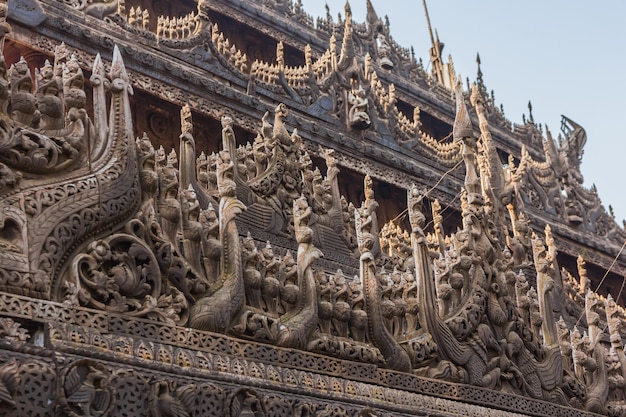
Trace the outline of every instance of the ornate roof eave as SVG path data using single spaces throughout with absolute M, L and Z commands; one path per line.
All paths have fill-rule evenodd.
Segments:
M 361 140 L 354 136 L 351 141 L 347 141 L 348 146 L 345 147 L 330 140 L 331 134 L 326 135 L 327 139 L 320 139 L 319 131 L 307 133 L 307 114 L 311 117 L 310 121 L 321 118 L 329 122 L 326 128 L 328 132 L 337 130 L 337 121 L 331 117 L 318 114 L 310 114 L 307 107 L 292 102 L 288 105 L 299 113 L 303 118 L 300 117 L 291 119 L 292 123 L 297 123 L 301 125 L 300 129 L 305 136 L 310 136 L 314 141 L 322 146 L 334 146 L 345 151 L 343 152 L 354 153 L 355 149 L 359 149 L 359 153 L 368 154 L 374 157 L 380 157 L 381 153 L 372 146 L 360 144 Z M 389 155 L 388 159 L 393 166 L 401 172 L 413 172 L 415 176 L 420 177 L 424 169 L 433 172 L 439 171 L 436 165 L 428 158 L 413 154 L 410 156 L 404 151 L 400 150 L 388 149 L 383 152 Z M 145 63 L 144 59 L 151 59 L 147 62 L 171 62 L 171 58 L 166 58 L 167 54 L 171 54 L 174 58 L 184 60 L 186 54 L 173 50 L 167 53 L 159 60 L 148 54 L 142 55 L 126 35 L 116 39 L 127 56 L 127 62 L 130 68 L 138 70 L 137 75 L 145 70 Z M 190 72 L 187 65 L 178 65 L 172 62 L 167 68 L 163 68 L 162 73 L 165 80 L 169 79 L 171 84 L 180 86 L 180 88 L 185 89 L 190 88 L 186 85 L 190 80 L 194 80 L 198 85 L 202 85 L 204 76 L 199 70 Z M 51 18 L 40 27 L 48 28 L 43 31 L 49 33 L 51 29 L 54 32 L 62 27 L 77 31 L 83 35 L 88 32 L 90 36 L 84 36 L 88 39 L 94 39 L 102 45 L 108 44 L 113 41 L 104 34 L 100 34 L 91 27 L 79 25 L 81 24 L 67 26 L 61 22 L 65 20 Z M 223 77 L 233 84 L 243 86 L 245 79 L 241 79 L 241 75 L 238 75 L 227 68 L 214 74 L 219 77 Z M 286 101 L 284 95 L 274 93 L 270 91 L 260 88 L 258 92 L 262 101 L 265 96 L 270 102 L 274 101 Z M 231 96 L 228 100 L 235 110 L 240 106 L 236 103 L 245 97 L 239 93 L 235 93 L 235 97 L 241 95 L 241 99 L 235 99 L 227 91 L 229 87 L 221 87 L 214 92 L 227 97 Z M 52 17 L 57 9 L 58 16 L 67 16 L 67 10 L 62 6 L 57 4 L 53 5 L 46 3 L 42 3 Z M 518 154 L 515 148 L 515 143 L 511 142 L 511 148 L 502 147 L 502 143 L 510 136 L 503 133 L 501 135 L 495 134 L 500 147 L 514 155 Z M 404 91 L 397 89 L 410 98 L 415 91 L 419 92 L 424 90 L 417 90 L 411 91 L 411 84 L 399 82 L 400 86 L 405 85 L 408 89 Z M 247 122 L 243 122 L 242 125 L 247 125 L 249 129 L 254 130 L 254 117 Z M 75 16 L 76 22 L 86 18 L 79 12 L 74 12 L 70 11 Z M 86 50 L 98 50 L 97 46 L 88 47 L 81 42 L 80 47 Z M 402 82 L 403 78 L 391 73 L 390 78 Z M 431 97 L 434 109 L 437 102 L 437 95 Z M 494 133 L 499 131 L 500 127 L 489 127 Z M 170 97 L 163 96 L 166 100 L 177 102 Z M 351 138 L 351 134 L 347 132 L 344 138 Z M 377 73 L 388 74 L 386 71 L 378 70 Z M 378 64 L 373 63 L 373 68 L 378 68 Z M 259 115 L 263 112 L 262 108 L 257 111 Z M 428 93 L 418 97 L 429 97 Z M 376 142 L 375 136 L 372 136 L 372 141 Z M 133 61 L 137 61 L 138 65 L 133 65 Z M 539 213 L 537 217 L 542 217 L 543 213 Z M 86 17 L 87 21 L 94 18 Z M 250 97 L 248 99 L 258 100 L 258 99 Z M 585 235 L 583 230 L 581 236 Z M 322 126 L 321 131 L 325 130 Z M 192 72 L 196 72 L 195 76 Z M 383 174 L 380 178 L 384 178 Z M 395 182 L 398 184 L 403 182 Z
M 172 76 L 181 78 L 181 82 L 195 80 L 202 84 L 203 75 L 200 68 L 194 69 L 185 64 L 178 67 L 173 60 L 182 60 L 186 63 L 199 64 L 185 53 L 176 49 L 156 43 L 154 35 L 149 33 L 147 37 L 143 31 L 115 39 L 129 57 L 127 60 L 131 66 L 133 61 L 137 61 L 141 64 L 149 64 L 152 69 L 162 68 L 166 72 L 161 72 L 163 78 L 167 79 Z M 228 64 L 222 64 L 222 70 L 219 64 L 225 60 L 218 60 L 217 65 L 207 65 L 204 69 L 220 77 L 227 79 L 229 83 L 242 85 L 247 81 L 247 76 Z M 97 31 L 87 26 L 76 25 L 69 28 L 79 35 L 92 39 L 98 39 Z M 277 101 L 287 101 L 284 96 L 278 95 L 269 90 L 265 90 L 261 87 L 257 87 L 258 94 L 269 98 L 268 102 Z M 154 50 L 154 54 L 146 54 L 136 47 L 136 42 L 128 42 L 136 36 L 139 37 L 140 42 L 150 49 Z M 301 109 L 305 114 L 309 110 L 293 102 L 289 106 Z M 333 124 L 338 122 L 330 117 L 326 119 Z M 53 27 L 55 22 L 61 22 L 57 19 L 52 19 L 50 23 Z M 171 84 L 177 84 L 184 88 L 179 82 L 171 80 Z M 324 115 L 316 114 L 316 118 L 324 118 Z M 217 56 L 219 52 L 213 49 L 213 55 Z M 136 67 L 143 69 L 144 65 Z M 424 163 L 429 164 L 428 159 Z M 87 16 L 88 20 L 93 18 Z M 69 42 L 74 42 L 70 38 Z M 181 45 L 185 45 L 184 41 Z
M 266 6 L 261 2 L 234 2 L 226 0 L 206 0 L 205 3 L 207 7 L 219 13 L 245 23 L 257 30 L 279 41 L 293 46 L 303 51 L 305 47 L 308 43 L 314 48 L 315 53 L 319 53 L 327 48 L 329 35 L 314 28 L 277 12 Z M 294 27 L 297 27 L 296 33 L 300 35 L 299 37 L 293 37 Z

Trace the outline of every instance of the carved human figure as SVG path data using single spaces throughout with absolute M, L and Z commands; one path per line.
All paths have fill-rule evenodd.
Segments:
M 324 179 L 319 169 L 315 168 L 313 172 L 312 182 L 313 200 L 313 209 L 315 213 L 320 214 L 326 214 L 332 207 L 333 200 L 329 189 L 324 183 Z
M 158 170 L 159 178 L 159 197 L 158 206 L 161 222 L 161 226 L 165 234 L 169 239 L 176 248 L 178 240 L 178 233 L 182 216 L 181 209 L 181 205 L 178 199 L 179 190 L 178 175 L 177 171 L 169 157 L 166 165 Z
M 249 306 L 257 309 L 261 309 L 261 289 L 262 281 L 260 261 L 260 255 L 256 247 L 255 242 L 250 233 L 248 233 L 247 237 L 243 239 L 242 251 L 243 253 L 244 278 L 246 301 Z
M 439 313 L 442 317 L 446 317 L 453 309 L 452 300 L 453 291 L 449 281 L 451 271 L 445 269 L 446 265 L 445 260 L 441 257 L 434 261 L 434 272 L 438 275 L 437 286 L 437 294 L 439 303 Z
M 504 377 L 509 379 L 513 386 L 522 392 L 535 398 L 542 398 L 543 394 L 540 380 L 537 374 L 536 364 L 531 356 L 524 346 L 524 342 L 518 334 L 514 331 L 508 331 L 506 335 L 504 350 L 506 358 L 502 358 Z
M 208 208 L 200 212 L 199 221 L 202 227 L 201 234 L 202 253 L 205 275 L 210 285 L 216 283 L 219 277 L 219 263 L 222 252 L 222 244 L 219 238 L 219 222 L 216 211 L 211 203 Z
M 202 231 L 203 227 L 200 221 L 200 208 L 195 192 L 190 183 L 188 188 L 180 193 L 181 201 L 182 217 L 183 247 L 185 256 L 188 261 L 193 267 L 197 273 L 201 273 L 202 269 L 201 250 Z
M 369 109 L 369 105 L 365 90 L 363 88 L 358 81 L 353 81 L 351 90 L 348 94 L 348 102 L 350 106 L 348 113 L 348 122 L 351 127 L 356 129 L 363 130 L 369 128 L 371 125 L 371 120 L 368 113 Z
M 262 278 L 261 291 L 264 310 L 273 315 L 277 315 L 278 311 L 280 290 L 280 283 L 278 279 L 278 270 L 279 264 L 275 257 L 271 244 L 268 241 L 265 247 L 261 251 Z
M 532 287 L 528 290 L 529 306 L 529 311 L 530 323 L 532 328 L 535 335 L 538 340 L 543 340 L 542 326 L 544 321 L 540 309 L 540 305 L 536 289 Z
M 315 274 L 317 286 L 318 302 L 318 309 L 320 332 L 326 334 L 331 334 L 333 311 L 332 297 L 334 282 L 330 280 L 328 276 L 324 272 L 320 271 Z
M 41 119 L 38 127 L 47 130 L 57 130 L 62 128 L 64 123 L 64 113 L 62 97 L 63 90 L 60 78 L 55 76 L 51 62 L 46 60 L 44 65 L 40 70 L 36 71 L 37 79 L 37 108 L 41 115 Z
M 576 326 L 570 333 L 570 337 L 575 375 L 584 385 L 592 382 L 590 379 L 590 371 L 595 370 L 596 366 L 595 361 L 588 355 L 589 351 L 588 346 L 588 336 L 586 334 L 581 334 Z
M 572 347 L 570 341 L 570 333 L 569 328 L 567 324 L 561 316 L 557 323 L 557 328 L 559 341 L 559 345 L 561 353 L 562 361 L 564 370 L 569 370 L 573 369 L 572 354 Z
M 256 135 L 253 145 L 253 157 L 255 162 L 256 168 L 256 172 L 255 177 L 259 176 L 264 172 L 267 167 L 268 152 L 266 148 L 266 143 L 262 135 Z M 265 114 L 268 116 L 268 113 Z
M 280 278 L 281 286 L 280 288 L 281 314 L 288 312 L 295 306 L 300 295 L 300 289 L 298 285 L 297 264 L 290 251 L 285 255 L 280 262 Z
M 515 290 L 518 312 L 519 315 L 524 322 L 528 325 L 530 325 L 530 299 L 528 295 L 529 285 L 524 274 L 521 270 L 517 276 L 517 280 L 515 286 Z
M 34 125 L 39 123 L 39 116 L 37 110 L 37 98 L 32 94 L 33 82 L 29 68 L 25 59 L 22 56 L 19 61 L 12 65 L 9 70 L 9 74 L 11 89 L 11 117 L 17 122 L 23 125 L 28 126 Z
M 618 353 L 613 346 L 611 347 L 607 359 L 607 372 L 609 387 L 609 401 L 613 402 L 622 403 L 626 398 L 626 381 L 623 372 Z
M 247 156 L 246 147 L 240 145 L 236 150 L 237 162 L 237 171 L 239 176 L 244 180 L 248 180 L 247 163 Z
M 391 275 L 392 285 L 392 291 L 391 296 L 394 303 L 394 310 L 393 323 L 394 335 L 397 337 L 406 336 L 408 325 L 406 316 L 407 312 L 407 303 L 403 295 L 404 293 L 405 283 L 403 274 L 395 268 Z
M 380 66 L 387 70 L 391 70 L 394 66 L 394 65 L 390 58 L 391 54 L 391 46 L 386 34 L 379 30 L 376 37 L 379 62 Z
M 554 279 L 556 272 L 552 267 L 550 257 L 547 252 L 542 240 L 535 235 L 532 242 L 533 250 L 533 257 L 537 274 L 537 287 L 540 312 L 543 320 L 542 325 L 542 334 L 544 343 L 549 347 L 555 346 L 558 342 L 558 338 L 556 326 L 556 319 L 555 315 L 560 306 L 558 290 Z
M 394 322 L 395 304 L 392 298 L 393 292 L 393 282 L 389 273 L 378 277 L 381 298 L 380 303 L 382 316 L 386 327 L 392 335 L 396 336 L 396 329 L 394 327 Z
M 514 265 L 517 267 L 523 267 L 528 265 L 529 261 L 529 255 L 531 252 L 531 230 L 529 224 L 529 220 L 523 212 L 519 213 L 517 219 L 515 219 L 515 213 L 510 204 L 509 207 L 509 212 L 511 213 L 513 225 L 513 236 L 507 236 L 507 244 L 513 256 Z
M 334 332 L 338 337 L 348 337 L 349 329 L 349 323 L 351 312 L 351 308 L 348 302 L 350 289 L 346 281 L 346 279 L 342 271 L 339 269 L 333 278 L 334 284 L 333 293 L 331 297 L 333 304 L 333 317 L 332 321 Z
M 349 323 L 349 334 L 352 339 L 359 342 L 367 342 L 367 334 L 366 330 L 367 324 L 367 314 L 364 308 L 364 299 L 361 287 L 362 286 L 361 281 L 359 276 L 355 276 L 350 285 L 350 296 L 349 301 L 352 310 Z
M 577 267 L 580 280 L 580 284 L 579 289 L 580 294 L 586 294 L 588 289 L 589 279 L 587 274 L 586 263 L 583 257 L 580 254 L 577 258 Z
M 63 68 L 63 93 L 66 105 L 68 109 L 84 109 L 86 106 L 86 94 L 84 90 L 84 75 L 76 56 L 72 55 Z
M 256 176 L 256 163 L 254 159 L 252 144 L 248 142 L 245 147 L 245 159 L 244 161 L 246 177 L 243 178 L 246 180 L 250 180 Z
M 417 291 L 418 289 L 414 274 L 411 272 L 406 272 L 404 275 L 404 288 L 403 297 L 406 303 L 407 334 L 410 335 L 419 329 L 419 321 L 418 317 L 419 311 L 419 304 Z

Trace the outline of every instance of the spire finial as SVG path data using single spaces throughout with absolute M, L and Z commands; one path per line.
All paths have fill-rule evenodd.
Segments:
M 428 28 L 431 41 L 431 45 L 430 52 L 431 62 L 433 66 L 433 71 L 437 79 L 440 84 L 444 84 L 444 73 L 442 60 L 441 55 L 444 45 L 439 40 L 438 35 L 435 30 L 435 36 L 433 32 L 426 3 L 426 0 L 423 0 L 423 4 L 427 21 Z

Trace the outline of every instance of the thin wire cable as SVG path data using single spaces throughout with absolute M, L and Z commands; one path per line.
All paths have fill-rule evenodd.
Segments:
M 616 256 L 614 258 L 612 262 L 594 291 L 597 292 L 610 272 L 612 268 L 615 264 L 626 246 L 626 240 L 625 240 Z M 582 317 L 587 312 L 583 309 L 575 325 L 576 327 L 582 319 Z M 618 300 L 624 287 L 624 280 L 623 280 L 621 288 L 616 301 Z
M 626 281 L 626 277 L 623 277 L 623 279 L 621 287 L 616 299 L 615 300 L 617 303 L 620 298 L 622 292 L 624 288 Z M 626 240 L 625 240 L 614 262 L 615 264 L 615 262 L 624 249 L 626 245 Z
M 444 173 L 442 175 L 436 183 L 429 189 L 427 191 L 424 195 L 424 197 L 428 197 L 429 193 L 433 191 L 443 180 L 448 174 L 456 169 L 456 168 L 464 161 L 461 159 L 451 168 Z M 408 208 L 400 212 L 397 216 L 390 220 L 390 222 L 394 223 L 395 222 L 402 217 L 408 212 Z M 451 201 L 454 201 L 457 197 L 456 195 L 455 198 Z M 449 206 L 449 204 L 446 208 L 446 210 Z
M 615 264 L 626 246 L 626 240 L 625 240 L 620 249 L 618 253 L 615 257 L 599 283 L 596 288 L 594 292 L 597 292 L 600 287 L 601 286 Z M 622 287 L 623 289 L 623 285 L 622 283 Z M 621 295 L 621 290 L 620 293 Z

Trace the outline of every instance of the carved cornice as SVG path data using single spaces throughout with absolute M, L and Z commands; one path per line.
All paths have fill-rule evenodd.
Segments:
M 111 364 L 107 368 L 109 372 L 132 368 L 148 376 L 152 373 L 176 379 L 181 385 L 192 380 L 221 383 L 230 386 L 237 384 L 244 378 L 250 385 L 267 393 L 279 393 L 293 395 L 297 398 L 304 393 L 322 403 L 329 401 L 338 402 L 347 407 L 360 408 L 376 397 L 381 411 L 412 414 L 416 409 L 459 416 L 474 413 L 489 416 L 545 415 L 586 417 L 594 414 L 510 394 L 497 392 L 470 386 L 439 382 L 389 370 L 377 369 L 376 366 L 336 360 L 302 352 L 278 348 L 268 349 L 265 345 L 233 339 L 226 336 L 155 323 L 78 307 L 68 307 L 57 303 L 0 293 L 0 310 L 11 317 L 31 320 L 35 323 L 49 322 L 46 332 L 50 347 L 69 356 L 63 363 L 73 363 L 72 359 L 89 358 L 98 362 L 105 361 Z M 31 352 L 34 347 L 23 345 L 18 351 Z M 296 363 L 307 363 L 307 370 L 299 369 Z M 245 350 L 247 359 L 238 358 Z M 49 369 L 52 375 L 60 370 Z

